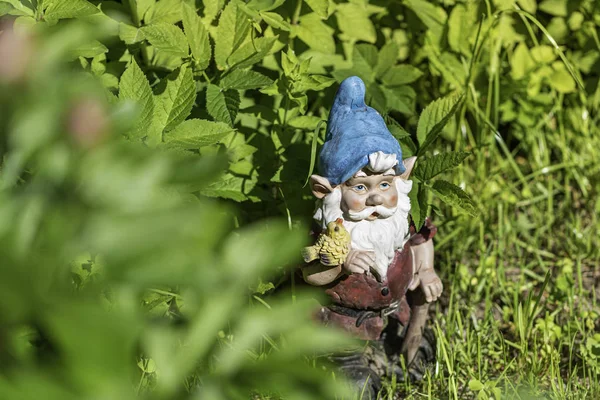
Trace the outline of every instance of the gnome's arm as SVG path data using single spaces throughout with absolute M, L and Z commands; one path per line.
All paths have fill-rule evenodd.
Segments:
M 419 233 L 415 235 L 411 238 L 411 244 L 410 248 L 413 258 L 413 281 L 409 289 L 414 290 L 418 288 L 422 290 L 427 302 L 433 302 L 440 296 L 443 290 L 443 286 L 441 281 L 434 269 L 434 247 L 432 238 L 438 229 L 427 219 L 425 224 Z
M 322 265 L 320 262 L 315 262 L 303 267 L 302 270 L 304 280 L 309 284 L 315 286 L 321 286 L 326 285 L 332 282 L 338 278 L 342 273 L 342 266 L 340 265 L 332 267 Z

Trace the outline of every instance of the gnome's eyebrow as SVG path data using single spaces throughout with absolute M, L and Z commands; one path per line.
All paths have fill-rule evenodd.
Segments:
M 394 176 L 396 175 L 395 172 L 394 168 L 391 168 L 385 172 L 384 173 L 383 175 L 387 176 L 390 175 Z

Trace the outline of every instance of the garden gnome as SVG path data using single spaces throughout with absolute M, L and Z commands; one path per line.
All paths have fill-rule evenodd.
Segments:
M 329 117 L 326 138 L 319 157 L 320 174 L 311 176 L 311 189 L 318 200 L 314 219 L 321 234 L 317 242 L 323 244 L 318 249 L 312 246 L 303 253 L 307 262 L 302 268 L 303 278 L 309 284 L 323 287 L 331 302 L 320 309 L 319 317 L 322 322 L 340 327 L 359 338 L 379 343 L 389 361 L 401 353 L 409 364 L 417 360 L 421 350 L 427 352 L 421 358 L 433 358 L 432 344 L 423 340 L 423 331 L 427 317 L 429 303 L 436 300 L 442 292 L 442 283 L 433 268 L 434 256 L 432 238 L 437 230 L 428 220 L 418 233 L 409 222 L 410 201 L 408 196 L 413 183 L 408 179 L 417 157 L 403 159 L 399 143 L 390 133 L 381 115 L 374 109 L 365 104 L 365 85 L 358 76 L 344 79 L 339 88 Z M 363 355 L 341 359 L 341 367 L 358 385 L 373 386 L 367 389 L 374 393 L 380 373 L 373 370 L 372 359 L 365 364 Z M 348 240 L 323 240 L 328 231 Z M 348 234 L 343 235 L 331 229 L 345 229 Z M 330 242 L 337 246 L 326 246 Z

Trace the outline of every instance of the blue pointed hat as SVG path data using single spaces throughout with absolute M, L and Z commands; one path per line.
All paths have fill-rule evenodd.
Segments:
M 327 178 L 332 185 L 337 185 L 349 179 L 358 171 L 368 165 L 369 161 L 368 156 L 379 151 L 388 154 L 396 154 L 398 163 L 395 167 L 396 175 L 404 172 L 405 168 L 402 162 L 402 152 L 398 141 L 392 136 L 380 114 L 374 109 L 365 104 L 365 84 L 358 76 L 352 76 L 342 82 L 337 92 L 328 120 L 326 139 L 321 151 L 319 161 L 319 167 L 321 175 Z

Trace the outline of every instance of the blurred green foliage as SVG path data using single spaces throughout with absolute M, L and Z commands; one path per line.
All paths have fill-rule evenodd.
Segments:
M 305 357 L 330 351 L 340 338 L 307 322 L 313 303 L 304 301 L 292 277 L 292 294 L 282 290 L 289 266 L 295 263 L 315 203 L 304 185 L 313 165 L 337 82 L 358 74 L 367 83 L 368 103 L 381 112 L 407 156 L 418 155 L 412 198 L 414 220 L 438 215 L 437 262 L 451 297 L 442 301 L 435 323 L 440 346 L 438 372 L 418 387 L 392 385 L 390 392 L 427 393 L 431 397 L 497 396 L 500 389 L 516 397 L 521 385 L 549 391 L 553 398 L 599 396 L 598 309 L 594 292 L 600 263 L 598 125 L 600 98 L 600 8 L 595 0 L 374 1 L 193 0 L 0 0 L 0 16 L 5 15 L 0 35 L 0 151 L 2 155 L 0 205 L 0 250 L 3 263 L 0 279 L 0 398 L 131 398 L 135 392 L 151 398 L 248 398 L 250 393 L 277 394 L 289 399 L 331 397 L 340 387 Z

